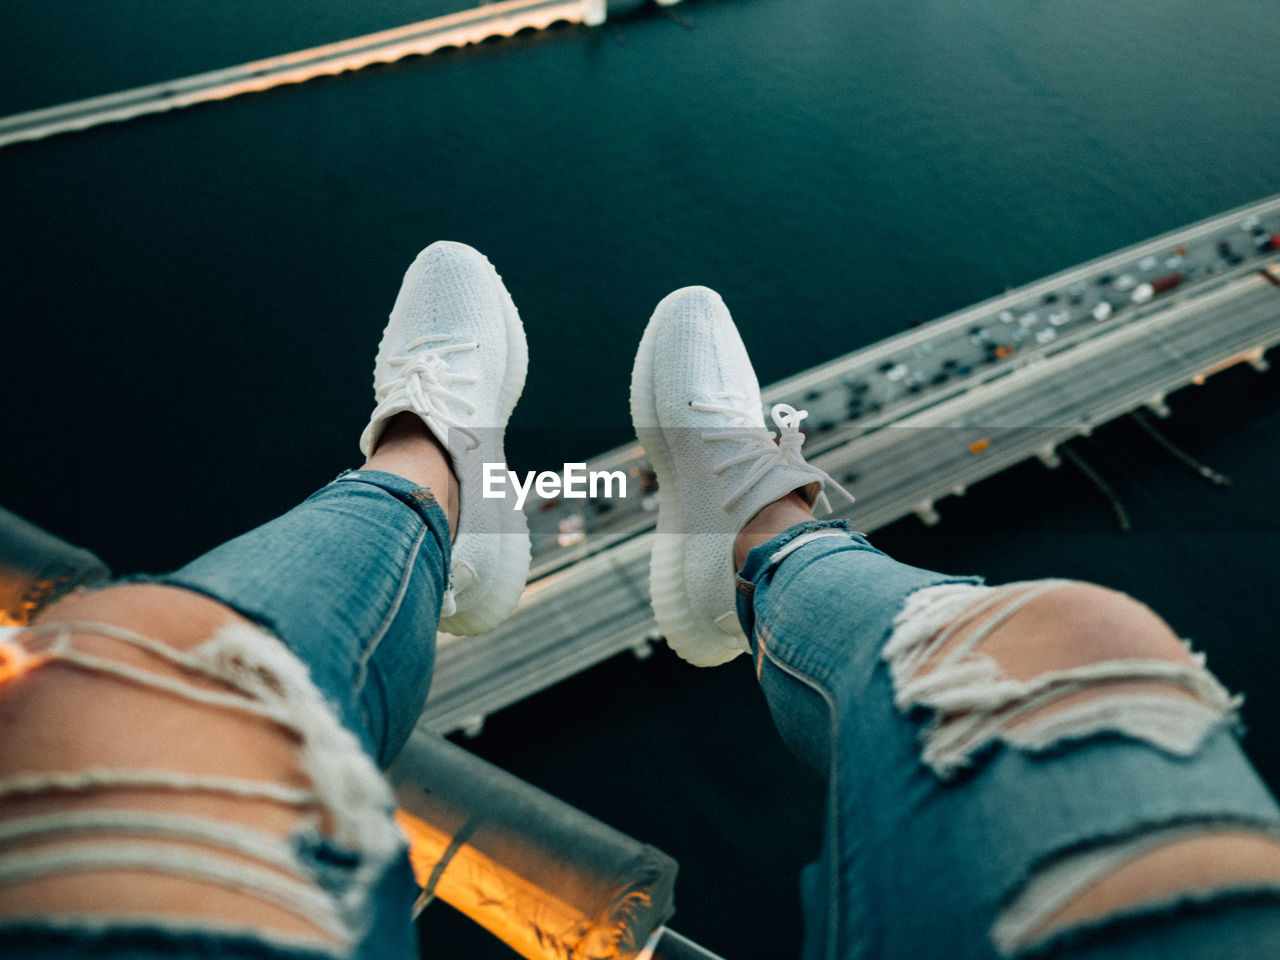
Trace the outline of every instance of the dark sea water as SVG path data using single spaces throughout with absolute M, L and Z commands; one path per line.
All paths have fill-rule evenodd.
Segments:
M 707 283 L 726 295 L 765 383 L 1037 277 L 1192 220 L 1280 191 L 1280 22 L 1274 1 L 953 0 L 884 5 L 855 0 L 689 0 L 676 18 L 627 2 L 603 29 L 562 28 L 0 151 L 0 320 L 6 359 L 0 406 L 7 457 L 0 503 L 101 554 L 118 572 L 169 567 L 280 511 L 357 459 L 356 441 L 368 411 L 372 353 L 404 268 L 431 239 L 458 238 L 481 248 L 502 272 L 526 321 L 532 361 L 509 452 L 515 469 L 547 469 L 627 440 L 626 387 L 634 346 L 654 303 L 677 285 Z M 901 522 L 876 541 L 912 563 L 1006 579 L 1053 574 L 1099 579 L 1144 598 L 1202 646 L 1229 685 L 1249 693 L 1247 745 L 1271 784 L 1280 784 L 1276 622 L 1280 403 L 1277 375 L 1234 370 L 1173 398 L 1172 438 L 1236 480 L 1227 491 L 1211 489 L 1123 422 L 1075 445 L 1125 499 L 1134 527 L 1119 537 L 1106 502 L 1077 474 L 1026 464 L 945 505 L 939 529 Z M 681 860 L 678 927 L 732 958 L 789 956 L 799 938 L 794 875 L 816 846 L 822 792 L 781 750 L 743 664 L 697 673 L 662 652 L 643 665 L 621 658 L 494 718 L 472 748 Z M 10 1 L 0 36 L 0 114 L 242 62 L 448 11 L 450 2 L 313 0 L 303 7 L 232 0 L 172 4 Z M 508 956 L 432 907 L 424 928 L 431 956 Z

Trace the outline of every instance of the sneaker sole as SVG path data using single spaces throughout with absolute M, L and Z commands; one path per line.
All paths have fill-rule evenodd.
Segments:
M 465 605 L 468 609 L 440 620 L 440 631 L 456 635 L 476 635 L 489 632 L 506 620 L 516 607 L 526 585 L 531 561 L 531 548 L 526 515 L 519 510 L 516 532 L 499 534 L 499 554 L 494 577 L 486 583 L 461 592 L 456 598 L 460 607 Z M 505 459 L 505 437 L 506 425 L 522 392 L 527 372 L 527 344 L 514 302 L 498 277 L 507 322 L 507 365 L 499 398 L 499 406 L 503 424 L 503 454 Z
M 659 630 L 671 648 L 682 658 L 695 666 L 716 666 L 743 653 L 745 642 L 741 638 L 735 643 L 700 612 L 686 591 L 684 535 L 681 530 L 680 494 L 673 463 L 658 421 L 653 385 L 655 325 L 651 322 L 646 329 L 637 352 L 630 389 L 631 416 L 638 433 L 642 430 L 651 435 L 642 440 L 648 458 L 657 476 L 659 497 L 659 513 L 654 545 L 651 556 L 650 585 L 651 602 Z

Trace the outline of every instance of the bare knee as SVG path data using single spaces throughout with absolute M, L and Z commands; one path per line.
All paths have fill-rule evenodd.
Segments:
M 1160 659 L 1176 662 L 1191 662 L 1183 642 L 1157 614 L 1141 603 L 1123 593 L 1089 583 L 1066 582 L 1033 597 L 995 625 L 979 645 L 983 652 L 998 663 L 1005 674 L 1024 681 L 1051 670 L 1062 670 L 1098 662 L 1131 659 Z M 1016 604 L 1022 593 L 1015 590 L 992 610 L 969 617 L 955 636 L 958 643 L 1012 604 Z
M 978 750 L 995 740 L 1034 750 L 1105 731 L 1127 734 L 1176 753 L 1188 754 L 1209 730 L 1235 709 L 1236 702 L 1162 620 L 1143 605 L 1118 592 L 1088 584 L 1057 580 L 1040 580 L 994 587 L 957 584 L 926 589 L 909 600 L 883 653 L 895 682 L 895 702 L 903 710 L 922 705 L 935 714 L 924 736 L 924 760 L 945 778 L 967 764 Z
M 979 653 L 998 664 L 1003 675 L 1023 682 L 1049 671 L 1069 669 L 1093 663 L 1130 659 L 1160 659 L 1176 662 L 1191 661 L 1184 644 L 1158 615 L 1126 594 L 1090 583 L 1046 580 L 1012 584 L 994 588 L 972 588 L 978 595 L 945 616 L 943 621 L 929 624 L 933 638 L 927 658 L 918 665 L 921 676 L 945 662 L 960 647 L 967 655 Z

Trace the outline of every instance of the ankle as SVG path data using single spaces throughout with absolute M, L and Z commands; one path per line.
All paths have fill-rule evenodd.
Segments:
M 797 524 L 814 520 L 814 516 L 807 501 L 801 496 L 799 491 L 792 491 L 761 509 L 747 523 L 737 537 L 734 547 L 734 569 L 741 569 L 749 552 L 755 547 L 771 539 Z
M 396 415 L 388 422 L 363 468 L 393 473 L 430 490 L 445 513 L 448 521 L 451 540 L 456 539 L 458 512 L 458 480 L 453 470 L 450 456 L 435 437 L 415 414 L 404 412 Z

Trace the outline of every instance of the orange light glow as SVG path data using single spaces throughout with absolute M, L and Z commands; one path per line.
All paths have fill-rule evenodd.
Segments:
M 37 612 L 54 598 L 66 583 L 66 577 L 32 580 L 26 573 L 0 565 L 0 626 L 28 626 Z
M 1263 357 L 1263 351 L 1259 348 L 1255 348 L 1234 355 L 1205 369 L 1192 378 L 1193 384 L 1202 385 L 1208 377 L 1234 366 L 1243 363 L 1255 364 Z
M 48 657 L 40 654 L 32 654 L 20 645 L 13 643 L 0 644 L 0 686 L 12 681 L 30 672 L 47 661 Z
M 991 443 L 990 439 L 985 437 L 977 440 L 970 444 L 968 449 L 971 454 L 979 454 L 986 451 L 991 447 Z
M 588 916 L 468 843 L 455 844 L 460 838 L 400 809 L 396 811 L 396 821 L 410 842 L 410 862 L 420 887 L 434 882 L 432 893 L 489 931 L 522 956 L 534 960 L 567 957 L 610 958 L 618 955 L 618 946 Z

